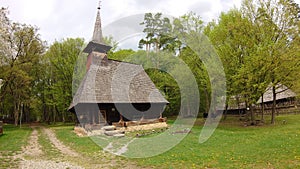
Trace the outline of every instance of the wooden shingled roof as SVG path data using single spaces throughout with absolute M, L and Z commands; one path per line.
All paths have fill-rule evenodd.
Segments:
M 129 63 L 111 60 L 104 58 L 97 52 L 93 52 L 93 60 L 91 65 L 89 69 L 83 79 L 77 91 L 69 108 L 70 109 L 77 105 L 79 103 L 166 103 L 167 105 L 168 102 L 159 91 L 146 73 L 141 65 L 137 65 Z
M 275 89 L 276 95 L 276 100 L 279 100 L 289 98 L 295 97 L 297 96 L 296 93 L 295 93 L 290 89 L 284 85 L 280 84 L 279 83 L 276 87 L 276 91 Z M 264 103 L 273 101 L 273 95 L 272 88 L 273 87 L 269 86 L 263 96 L 263 101 Z M 261 103 L 262 102 L 262 98 L 260 97 L 258 101 L 257 102 L 257 103 Z

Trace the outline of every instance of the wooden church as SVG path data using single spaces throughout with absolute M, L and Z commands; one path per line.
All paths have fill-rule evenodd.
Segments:
M 92 126 L 117 125 L 126 126 L 126 122 L 137 121 L 141 121 L 153 119 L 161 119 L 163 110 L 168 102 L 159 91 L 146 73 L 141 65 L 139 65 L 108 59 L 107 53 L 112 47 L 105 44 L 104 45 L 101 24 L 100 7 L 98 7 L 97 15 L 92 39 L 83 51 L 88 54 L 86 65 L 86 73 L 77 91 L 69 108 L 70 112 L 76 113 L 79 124 L 84 127 L 87 125 Z

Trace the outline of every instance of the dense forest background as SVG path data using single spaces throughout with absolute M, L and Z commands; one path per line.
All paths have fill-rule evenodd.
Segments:
M 106 42 L 114 47 L 108 54 L 109 59 L 122 60 L 140 64 L 145 67 L 150 66 L 184 73 L 180 65 L 176 63 L 176 59 L 181 58 L 192 72 L 197 82 L 200 95 L 199 115 L 208 112 L 212 98 L 211 80 L 208 75 L 207 67 L 191 47 L 186 45 L 181 39 L 186 36 L 195 37 L 207 36 L 223 64 L 226 75 L 227 93 L 226 105 L 230 104 L 230 97 L 241 96 L 241 102 L 245 102 L 252 111 L 252 107 L 270 84 L 273 89 L 273 99 L 277 100 L 275 91 L 277 84 L 283 84 L 299 93 L 300 85 L 299 75 L 300 71 L 300 10 L 299 5 L 292 0 L 244 0 L 240 9 L 234 8 L 221 14 L 217 20 L 206 23 L 195 13 L 191 12 L 177 18 L 166 18 L 160 13 L 146 13 L 144 19 L 141 23 L 144 27 L 145 37 L 137 44 L 141 50 L 136 51 L 129 49 L 118 49 L 117 44 L 112 37 L 105 38 Z M 50 45 L 40 38 L 37 27 L 11 21 L 8 17 L 8 12 L 7 8 L 0 8 L 0 76 L 1 82 L 0 101 L 0 119 L 8 119 L 17 125 L 21 122 L 40 121 L 49 123 L 75 121 L 75 116 L 67 111 L 72 99 L 72 88 L 74 69 L 82 49 L 87 44 L 83 38 L 70 38 L 57 41 Z M 164 112 L 165 116 L 178 115 L 182 99 L 189 103 L 193 103 L 194 99 L 187 96 L 182 97 L 177 83 L 166 71 L 155 69 L 146 69 L 147 73 L 170 103 Z M 274 102 L 271 123 L 274 123 L 276 102 Z M 198 41 L 194 41 L 196 46 L 206 46 Z M 254 120 L 253 110 L 252 114 L 250 120 Z M 190 107 L 184 107 L 188 112 Z

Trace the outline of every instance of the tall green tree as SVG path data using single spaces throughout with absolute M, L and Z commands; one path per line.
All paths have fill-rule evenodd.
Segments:
M 208 51 L 210 47 L 204 35 L 204 23 L 199 15 L 195 14 L 197 13 L 190 12 L 178 18 L 175 18 L 173 22 L 173 36 L 177 37 L 173 41 L 173 51 L 178 51 L 178 55 L 180 59 L 181 59 L 185 62 L 192 72 L 197 82 L 198 86 L 198 90 L 200 93 L 200 112 L 209 112 L 211 99 L 212 99 L 211 94 L 211 88 L 210 81 L 206 66 L 212 66 L 210 65 L 205 65 L 202 61 L 208 61 L 207 59 L 210 55 Z M 203 50 L 205 48 L 208 50 Z
M 144 17 L 144 21 L 139 25 L 144 25 L 145 27 L 143 31 L 146 35 L 146 37 L 145 38 L 140 40 L 139 43 L 139 48 L 143 48 L 144 45 L 148 54 L 151 49 L 151 45 L 153 47 L 155 52 L 157 52 L 163 48 L 167 48 L 168 42 L 170 39 L 170 33 L 172 29 L 172 26 L 169 18 L 165 17 L 162 16 L 162 13 L 158 13 L 154 14 L 150 13 L 146 13 Z
M 170 73 L 174 71 L 174 67 L 178 64 L 178 60 L 174 57 L 173 53 L 162 51 L 158 53 L 152 51 L 148 53 L 144 50 L 140 50 L 135 52 L 131 50 L 121 50 L 114 53 L 113 56 L 108 57 L 115 58 L 122 58 L 122 60 L 128 62 L 142 65 L 149 76 L 156 86 L 169 102 L 170 102 L 163 114 L 165 116 L 172 116 L 177 115 L 180 110 L 180 104 L 181 100 L 180 95 L 180 91 L 178 85 Z M 160 63 L 159 68 L 155 67 L 158 60 Z
M 205 51 L 195 47 L 200 45 L 206 41 L 200 38 L 203 31 L 204 26 L 200 16 L 192 12 L 175 19 L 171 22 L 169 18 L 162 18 L 161 12 L 154 15 L 150 13 L 145 14 L 144 22 L 141 24 L 145 26 L 144 32 L 146 33 L 146 38 L 140 41 L 142 45 L 148 45 L 153 43 L 157 53 L 157 51 L 164 51 L 172 55 L 172 57 L 182 60 L 188 66 L 196 80 L 198 85 L 198 89 L 201 93 L 201 112 L 208 112 L 210 105 L 210 83 L 207 72 L 206 73 L 206 68 L 200 59 L 204 59 L 204 57 L 200 58 L 199 54 L 200 52 L 203 57 L 207 51 Z M 172 60 L 166 53 L 162 52 L 163 55 L 158 54 L 158 55 L 150 57 L 153 63 L 160 63 L 155 66 L 159 68 L 163 67 L 166 62 L 162 61 L 167 59 Z M 183 74 L 188 72 L 180 72 L 187 69 L 183 68 L 181 64 L 178 63 L 173 65 L 172 69 L 167 69 L 179 75 L 182 74 L 182 78 L 187 77 Z M 187 105 L 191 104 L 194 100 L 191 93 L 181 97 Z M 183 109 L 185 109 L 188 114 L 199 113 L 194 111 L 187 107 Z M 177 105 L 181 104 L 179 99 L 175 100 L 178 101 Z M 191 45 L 195 48 L 193 49 L 187 45 Z M 146 46 L 147 51 L 149 47 Z M 196 49 L 198 51 L 192 51 Z M 152 55 L 151 53 L 147 55 Z M 202 53 L 199 51 L 203 51 Z
M 227 80 L 227 101 L 231 97 L 238 95 L 242 95 L 243 100 L 251 110 L 251 120 L 254 121 L 254 114 L 252 106 L 263 93 L 269 84 L 271 83 L 273 87 L 273 106 L 271 123 L 275 122 L 276 91 L 276 86 L 281 83 L 292 86 L 293 82 L 293 74 L 299 70 L 299 55 L 297 56 L 299 41 L 299 18 L 297 17 L 298 9 L 297 5 L 291 1 L 280 0 L 278 1 L 274 0 L 264 1 L 244 0 L 240 10 L 233 9 L 226 13 L 222 13 L 218 21 L 210 23 L 206 29 L 206 33 L 210 38 L 217 50 L 224 64 Z
M 49 109 L 44 109 L 44 120 L 49 122 L 61 121 L 72 120 L 72 119 L 67 112 L 69 105 L 72 101 L 72 87 L 74 68 L 79 55 L 84 44 L 84 40 L 79 38 L 75 39 L 69 38 L 60 42 L 54 42 L 50 47 L 45 56 L 46 59 L 45 64 L 48 64 L 48 68 L 45 73 L 47 78 L 45 80 L 44 85 L 44 92 L 43 94 L 45 98 L 44 100 L 46 105 Z
M 45 48 L 44 43 L 40 38 L 38 32 L 37 34 L 38 29 L 29 25 L 22 24 L 18 23 L 14 23 L 9 20 L 7 16 L 7 10 L 2 7 L 0 14 L 1 21 L 3 21 L 1 25 L 1 34 L 0 38 L 1 44 L 0 55 L 1 65 L 0 70 L 1 68 L 0 78 L 3 79 L 3 85 L 1 89 L 1 100 L 5 99 L 2 103 L 8 102 L 8 100 L 11 100 L 11 108 L 13 115 L 15 125 L 17 125 L 21 114 L 26 108 L 27 114 L 30 112 L 31 102 L 30 98 L 33 94 L 33 89 L 38 80 L 35 78 L 35 74 L 34 70 L 38 67 L 40 59 L 43 53 Z
M 242 7 L 242 11 L 244 16 L 249 18 L 256 27 L 255 36 L 257 42 L 256 46 L 259 54 L 265 58 L 266 62 L 262 69 L 268 70 L 268 77 L 272 85 L 273 97 L 272 115 L 271 122 L 273 125 L 275 122 L 276 100 L 276 86 L 280 86 L 280 84 L 284 84 L 291 88 L 294 82 L 293 77 L 295 72 L 299 71 L 299 42 L 299 6 L 292 0 L 269 0 L 265 1 L 257 0 L 244 0 Z
M 251 111 L 251 120 L 254 121 L 254 113 L 252 109 L 252 105 L 255 104 L 260 95 L 263 93 L 264 89 L 268 83 L 266 77 L 266 71 L 260 68 L 264 65 L 264 57 L 257 53 L 255 45 L 259 42 L 254 38 L 256 30 L 254 26 L 248 18 L 242 16 L 242 14 L 238 9 L 233 9 L 228 12 L 221 14 L 218 23 L 213 22 L 208 25 L 206 29 L 206 34 L 207 34 L 217 50 L 219 55 L 222 60 L 225 69 L 227 86 L 227 97 L 225 114 L 224 118 L 226 118 L 226 114 L 229 102 L 236 99 L 237 103 L 230 103 L 238 106 L 242 102 L 246 103 L 246 106 L 250 107 Z

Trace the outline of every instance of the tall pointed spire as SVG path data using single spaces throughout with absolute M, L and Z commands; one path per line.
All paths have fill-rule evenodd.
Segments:
M 102 29 L 100 13 L 101 5 L 101 0 L 99 3 L 96 20 L 94 28 L 93 36 L 92 39 L 83 51 L 83 52 L 88 53 L 90 53 L 94 51 L 102 53 L 106 53 L 113 47 L 105 45 L 103 39 Z
M 98 9 L 97 14 L 96 21 L 95 23 L 93 36 L 92 41 L 99 43 L 103 43 L 103 38 L 102 29 L 101 20 L 100 13 L 101 5 L 101 1 L 99 1 L 99 5 L 97 9 Z

